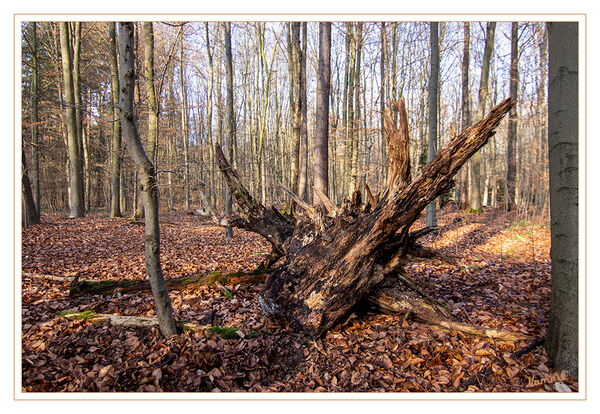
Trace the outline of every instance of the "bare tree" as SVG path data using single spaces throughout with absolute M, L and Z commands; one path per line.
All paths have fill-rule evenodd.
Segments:
M 181 31 L 180 46 L 180 81 L 182 105 L 181 112 L 181 119 L 183 138 L 184 162 L 184 182 L 185 204 L 185 211 L 191 211 L 190 176 L 189 145 L 189 122 L 187 89 L 186 85 L 185 76 L 184 47 L 184 30 Z
M 292 137 L 291 174 L 291 191 L 298 195 L 298 184 L 300 168 L 300 146 L 301 138 L 302 116 L 301 90 L 302 84 L 301 61 L 300 30 L 300 22 L 291 22 L 291 59 L 290 64 L 292 68 L 293 78 L 292 84 L 293 88 L 292 126 Z
M 39 82 L 38 63 L 37 27 L 36 22 L 33 22 L 32 27 L 32 46 L 33 86 L 32 106 L 33 118 L 33 143 L 33 164 L 31 169 L 32 181 L 32 190 L 35 207 L 38 217 L 41 212 L 40 197 L 39 163 L 39 132 L 38 125 L 39 121 L 38 100 L 38 86 Z
M 227 137 L 228 141 L 227 146 L 229 150 L 229 159 L 231 163 L 234 163 L 235 127 L 235 118 L 233 102 L 233 62 L 231 46 L 231 22 L 225 22 L 223 23 L 225 43 L 225 52 L 226 60 L 225 64 L 226 68 L 226 79 L 227 95 L 226 99 L 227 111 Z M 226 203 L 225 210 L 226 214 L 231 214 L 232 210 L 233 200 L 232 196 L 229 190 L 226 190 Z M 233 238 L 233 231 L 231 227 L 226 227 L 226 238 Z
M 550 169 L 551 241 L 552 281 L 552 293 L 549 326 L 546 347 L 555 368 L 560 371 L 565 369 L 571 376 L 578 377 L 578 183 L 578 23 L 557 22 L 548 24 L 549 38 L 548 130 Z
M 120 196 L 121 190 L 120 186 L 121 176 L 121 126 L 118 117 L 119 87 L 119 77 L 117 61 L 117 54 L 116 27 L 115 22 L 109 22 L 109 53 L 111 73 L 111 89 L 112 111 L 113 118 L 111 152 L 110 156 L 111 164 L 111 171 L 110 175 L 111 187 L 111 208 L 110 213 L 111 217 L 121 217 L 121 201 Z
M 22 148 L 22 203 L 23 207 L 22 218 L 22 226 L 28 226 L 38 224 L 40 223 L 40 215 L 36 207 L 27 168 L 24 146 Z
M 119 23 L 120 90 L 119 107 L 119 114 L 128 150 L 136 165 L 138 171 L 143 199 L 145 219 L 145 260 L 152 291 L 157 308 L 157 314 L 160 328 L 163 335 L 168 338 L 176 333 L 176 328 L 171 303 L 162 272 L 160 260 L 160 236 L 158 210 L 158 192 L 155 167 L 147 155 L 141 142 L 135 120 L 133 104 L 135 78 L 135 64 L 133 34 L 134 30 L 133 23 L 129 22 Z
M 317 82 L 316 111 L 315 147 L 314 162 L 314 184 L 315 192 L 319 191 L 329 197 L 328 172 L 329 108 L 330 82 L 331 73 L 330 66 L 331 40 L 331 22 L 321 22 L 319 25 L 319 52 Z M 319 196 L 315 196 L 313 200 L 319 200 Z
M 80 144 L 77 132 L 77 122 L 75 104 L 75 99 L 73 81 L 72 52 L 70 41 L 70 33 L 69 24 L 65 22 L 59 23 L 60 33 L 60 37 L 65 100 L 65 107 L 67 131 L 68 154 L 69 166 L 70 188 L 69 196 L 70 214 L 71 217 L 83 217 L 85 210 L 83 188 L 83 178 L 82 173 L 78 166 L 81 160 L 80 153 Z
M 75 111 L 75 121 L 78 145 L 78 154 L 76 166 L 79 172 L 77 173 L 81 176 L 80 185 L 80 189 L 83 199 L 84 212 L 86 207 L 86 187 L 85 183 L 86 177 L 89 173 L 89 160 L 83 134 L 83 118 L 84 114 L 81 96 L 80 68 L 81 54 L 81 37 L 82 29 L 81 22 L 73 22 L 71 25 L 71 37 L 70 42 L 71 46 L 72 72 L 74 101 Z M 84 174 L 84 161 L 87 167 Z
M 430 22 L 430 46 L 431 52 L 429 86 L 428 84 L 429 98 L 429 145 L 427 162 L 429 162 L 434 159 L 437 151 L 438 124 L 438 97 L 439 75 L 439 62 L 440 58 L 438 28 L 438 22 Z M 433 227 L 437 225 L 436 216 L 436 201 L 434 200 L 427 205 L 426 212 L 426 226 Z
M 509 211 L 515 209 L 515 190 L 516 168 L 516 159 L 515 150 L 517 135 L 517 110 L 516 105 L 510 109 L 508 124 L 507 147 L 507 162 L 506 185 L 506 206 Z M 511 55 L 510 78 L 510 96 L 513 101 L 517 102 L 518 85 L 519 77 L 518 64 L 519 60 L 518 53 L 518 22 L 513 22 L 511 36 Z
M 354 64 L 355 66 L 353 74 L 354 78 L 354 109 L 352 119 L 352 123 L 350 124 L 351 132 L 350 140 L 351 144 L 350 161 L 351 168 L 350 171 L 350 194 L 354 193 L 359 184 L 360 167 L 359 148 L 360 144 L 359 133 L 359 128 L 361 116 L 361 104 L 360 100 L 362 92 L 361 87 L 361 72 L 362 58 L 363 36 L 363 22 L 357 22 L 354 40 L 354 49 L 355 59 Z
M 491 59 L 494 46 L 494 42 L 496 23 L 490 21 L 487 25 L 485 46 L 482 64 L 482 68 L 480 82 L 476 115 L 476 121 L 481 120 L 485 113 L 485 109 L 488 92 L 488 83 Z M 470 196 L 470 209 L 477 212 L 481 211 L 482 206 L 481 185 L 481 168 L 482 156 L 480 150 L 472 156 L 471 162 L 471 187 L 469 192 Z
M 463 51 L 463 56 L 461 68 L 461 78 L 462 82 L 461 97 L 461 131 L 468 127 L 471 123 L 471 121 L 469 87 L 469 71 L 470 49 L 470 22 L 464 22 L 463 27 L 463 36 L 464 40 Z M 460 175 L 461 190 L 459 200 L 460 208 L 465 208 L 468 204 L 468 195 L 469 163 L 462 167 Z
M 298 194 L 303 200 L 307 200 L 308 196 L 308 164 L 309 150 L 307 122 L 307 87 L 306 83 L 307 45 L 307 22 L 302 22 L 302 41 L 300 65 L 301 69 L 301 74 L 300 79 L 301 83 L 300 90 L 301 114 L 301 130 L 300 135 L 301 141 L 299 163 Z

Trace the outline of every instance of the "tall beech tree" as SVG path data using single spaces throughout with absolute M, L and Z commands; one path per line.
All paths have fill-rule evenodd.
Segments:
M 22 146 L 22 196 L 22 226 L 28 226 L 38 224 L 40 223 L 40 214 L 36 207 L 32 188 L 29 177 L 25 153 L 24 146 Z
M 494 45 L 495 32 L 496 26 L 496 22 L 490 22 L 487 24 L 485 45 L 483 57 L 480 81 L 476 114 L 476 121 L 481 120 L 485 113 L 486 102 L 488 94 L 488 85 L 490 66 Z M 469 190 L 470 200 L 470 209 L 477 212 L 481 211 L 482 207 L 481 182 L 481 171 L 482 155 L 480 150 L 472 156 L 471 160 L 470 191 Z
M 314 189 L 315 193 L 320 192 L 329 197 L 329 178 L 328 171 L 329 163 L 328 159 L 329 137 L 329 102 L 331 74 L 330 66 L 331 42 L 331 22 L 321 22 L 319 25 L 319 53 L 317 75 L 316 118 L 315 138 L 314 171 Z M 320 200 L 317 194 L 313 200 Z
M 463 22 L 463 56 L 461 66 L 461 108 L 460 119 L 461 131 L 468 127 L 471 123 L 470 99 L 469 90 L 469 72 L 470 50 L 470 22 Z M 470 162 L 461 168 L 460 178 L 461 187 L 460 185 L 459 203 L 460 207 L 464 209 L 468 204 L 469 200 L 468 196 L 469 180 L 469 170 Z
M 434 158 L 437 151 L 438 127 L 438 100 L 439 78 L 439 64 L 440 58 L 438 28 L 438 22 L 430 22 L 430 47 L 431 51 L 430 66 L 430 73 L 428 89 L 429 93 L 429 144 L 427 161 L 430 162 Z M 426 225 L 432 227 L 437 226 L 436 213 L 436 201 L 434 200 L 426 206 Z
M 69 170 L 69 178 L 70 186 L 69 197 L 70 217 L 83 217 L 85 212 L 83 185 L 83 175 L 79 166 L 81 163 L 80 140 L 77 131 L 76 102 L 73 81 L 72 48 L 71 48 L 69 23 L 65 22 L 59 23 L 63 79 L 64 83 L 64 94 L 67 134 Z
M 180 46 L 180 82 L 182 106 L 181 111 L 181 120 L 183 140 L 184 164 L 184 194 L 185 210 L 190 212 L 191 208 L 190 177 L 189 134 L 189 122 L 187 89 L 185 75 L 184 50 L 184 30 L 181 31 Z
M 160 329 L 163 335 L 167 338 L 177 333 L 171 303 L 161 268 L 160 257 L 160 236 L 158 210 L 158 191 L 155 168 L 145 151 L 140 138 L 135 120 L 134 105 L 134 87 L 136 79 L 135 71 L 134 40 L 134 25 L 130 22 L 121 22 L 119 28 L 120 95 L 119 100 L 119 115 L 128 151 L 135 163 L 138 173 L 144 206 L 145 221 L 145 263 L 157 309 L 157 313 Z
M 230 162 L 235 166 L 234 157 L 235 133 L 236 135 L 235 124 L 234 102 L 233 91 L 233 80 L 234 76 L 233 71 L 233 62 L 231 36 L 231 22 L 223 22 L 225 54 L 226 82 L 227 93 L 226 97 L 227 135 L 227 146 L 229 154 L 228 154 Z M 233 198 L 230 191 L 226 189 L 226 195 L 225 214 L 231 214 L 233 206 Z M 226 238 L 233 238 L 233 230 L 230 226 L 226 226 Z
M 300 65 L 301 74 L 300 79 L 301 124 L 300 139 L 299 173 L 298 182 L 298 195 L 303 199 L 307 201 L 308 195 L 308 169 L 309 149 L 307 121 L 307 83 L 306 79 L 307 55 L 307 22 L 302 22 L 301 28 L 302 30 L 302 41 Z
M 119 93 L 119 76 L 117 60 L 117 48 L 116 25 L 114 22 L 109 22 L 109 31 L 108 35 L 109 41 L 109 55 L 111 75 L 111 97 L 113 121 L 112 128 L 112 136 L 110 157 L 111 163 L 110 169 L 111 195 L 111 208 L 110 213 L 111 217 L 121 217 L 121 188 L 120 184 L 121 180 L 121 126 L 118 113 Z
M 292 146 L 291 163 L 290 167 L 291 171 L 291 191 L 298 194 L 298 186 L 300 167 L 300 149 L 302 121 L 302 109 L 301 92 L 302 84 L 301 61 L 300 26 L 301 22 L 291 22 L 291 37 L 290 41 L 291 45 L 291 59 L 290 64 L 293 77 L 292 86 L 293 94 L 292 119 Z
M 548 23 L 549 39 L 548 127 L 550 171 L 551 238 L 552 284 L 552 291 L 549 326 L 546 347 L 555 368 L 560 371 L 565 370 L 572 376 L 578 377 L 578 345 L 579 341 L 578 294 L 578 166 L 578 86 L 578 23 L 568 22 Z
M 38 109 L 39 89 L 38 56 L 37 33 L 37 26 L 36 22 L 33 22 L 32 27 L 32 59 L 33 73 L 32 86 L 33 90 L 32 99 L 32 111 L 33 115 L 32 136 L 32 140 L 33 164 L 31 170 L 32 189 L 33 197 L 38 216 L 41 212 L 40 199 L 39 161 L 39 113 Z
M 83 106 L 80 74 L 81 70 L 81 41 L 82 29 L 81 22 L 72 22 L 70 25 L 70 33 L 71 35 L 70 44 L 72 64 L 72 70 L 73 90 L 75 114 L 75 121 L 78 145 L 78 154 L 76 166 L 78 170 L 78 174 L 82 177 L 80 181 L 80 189 L 83 199 L 84 211 L 86 208 L 86 191 L 85 186 L 86 176 L 90 172 L 83 168 L 88 158 L 85 149 L 85 141 L 83 135 L 83 124 L 84 110 Z
M 514 210 L 516 206 L 515 199 L 516 163 L 516 158 L 517 122 L 517 110 L 515 105 L 511 110 L 509 114 L 508 126 L 507 145 L 506 188 L 506 206 L 509 211 Z M 513 101 L 517 102 L 519 75 L 518 65 L 519 61 L 518 38 L 518 22 L 513 22 L 511 34 L 511 54 L 510 77 L 510 96 Z

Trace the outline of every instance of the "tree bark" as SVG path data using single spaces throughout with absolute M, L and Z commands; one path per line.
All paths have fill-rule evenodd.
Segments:
M 291 163 L 290 167 L 291 171 L 291 189 L 294 193 L 298 194 L 298 186 L 300 167 L 300 147 L 301 137 L 302 115 L 301 88 L 301 57 L 300 34 L 300 22 L 291 22 L 291 62 L 289 62 L 292 66 L 293 79 L 292 83 L 293 89 L 293 98 L 294 96 L 292 111 L 292 148 Z
M 146 99 L 148 103 L 148 132 L 146 142 L 146 149 L 148 157 L 154 165 L 156 161 L 158 129 L 158 108 L 156 96 L 154 79 L 155 75 L 154 60 L 154 35 L 152 22 L 143 22 L 143 29 L 144 53 L 144 86 L 146 93 Z
M 438 22 L 430 22 L 430 40 L 431 58 L 430 75 L 428 88 L 429 92 L 429 145 L 427 161 L 431 163 L 437 151 L 438 127 L 438 98 L 439 76 L 439 68 L 440 54 L 439 47 Z M 436 213 L 436 201 L 434 200 L 428 204 L 426 211 L 426 226 L 437 226 Z
M 348 116 L 351 130 L 350 143 L 350 195 L 358 188 L 359 182 L 360 167 L 359 152 L 360 143 L 359 134 L 361 114 L 361 104 L 360 100 L 361 94 L 361 72 L 363 35 L 362 37 L 363 22 L 357 22 L 356 27 L 353 46 L 354 58 L 353 62 L 354 68 L 352 72 L 354 81 L 353 88 L 354 97 L 352 102 L 353 106 L 352 117 Z
M 578 377 L 578 224 L 578 86 L 578 23 L 557 23 L 548 23 L 549 37 L 548 129 L 549 141 L 551 226 L 552 291 L 549 326 L 546 347 L 555 368 L 560 371 L 567 370 L 572 377 Z
M 184 46 L 184 31 L 181 31 L 180 56 L 180 83 L 182 98 L 181 118 L 183 138 L 184 160 L 184 185 L 185 207 L 185 211 L 191 211 L 190 177 L 189 144 L 189 125 L 188 102 L 187 91 L 185 77 Z
M 489 22 L 487 25 L 485 46 L 483 58 L 476 115 L 477 120 L 482 119 L 485 113 L 485 106 L 488 93 L 488 84 L 490 65 L 494 44 L 496 22 Z M 470 209 L 476 212 L 480 212 L 482 207 L 481 184 L 481 165 L 482 157 L 479 151 L 473 157 L 471 163 Z
M 213 191 L 209 192 L 209 200 L 211 205 L 214 209 L 216 200 L 213 199 L 213 193 L 215 185 L 215 173 L 214 175 L 215 165 L 213 153 L 214 143 L 212 131 L 213 107 L 213 96 L 214 68 L 213 57 L 210 43 L 209 28 L 208 22 L 205 22 L 206 42 L 207 52 L 209 64 L 209 69 L 210 75 L 208 85 L 208 95 L 207 118 L 207 135 L 210 163 L 210 186 Z
M 307 122 L 307 96 L 306 75 L 307 53 L 307 22 L 302 22 L 302 43 L 300 65 L 301 74 L 300 79 L 301 83 L 300 87 L 301 119 L 300 142 L 301 140 L 299 163 L 298 194 L 302 200 L 308 201 L 308 166 L 309 148 Z
M 111 74 L 111 89 L 112 111 L 113 118 L 112 131 L 111 153 L 110 157 L 111 161 L 111 209 L 110 213 L 111 217 L 122 217 L 120 196 L 121 190 L 120 186 L 121 176 L 121 127 L 118 113 L 119 91 L 119 77 L 117 59 L 117 50 L 116 27 L 114 22 L 109 22 L 109 50 Z
M 86 203 L 85 196 L 86 192 L 85 185 L 85 179 L 89 172 L 84 167 L 85 156 L 84 155 L 83 128 L 83 106 L 81 97 L 80 74 L 81 39 L 81 31 L 82 29 L 81 22 L 75 22 L 72 34 L 73 35 L 72 56 L 73 66 L 72 64 L 75 114 L 75 121 L 77 133 L 78 147 L 77 168 L 82 178 L 80 184 L 81 187 L 80 192 L 83 199 L 82 203 L 85 213 Z
M 28 174 L 25 152 L 24 148 L 22 148 L 22 196 L 23 206 L 22 225 L 25 226 L 40 224 L 40 214 L 36 207 L 34 198 Z
M 226 21 L 223 25 L 225 36 L 225 50 L 226 60 L 225 64 L 226 68 L 227 106 L 227 146 L 229 153 L 229 159 L 233 166 L 235 165 L 234 158 L 234 152 L 235 136 L 236 132 L 235 127 L 235 118 L 233 102 L 233 64 L 231 38 L 231 23 Z M 226 189 L 226 201 L 225 214 L 231 214 L 232 210 L 233 200 L 231 193 Z M 226 230 L 226 238 L 233 238 L 233 231 L 231 227 L 227 225 Z
M 464 22 L 463 25 L 464 40 L 463 53 L 463 57 L 461 67 L 461 78 L 462 82 L 461 95 L 461 118 L 460 129 L 463 130 L 467 128 L 471 123 L 470 108 L 469 85 L 469 72 L 470 50 L 470 22 Z M 459 200 L 460 207 L 465 210 L 469 203 L 469 195 L 468 191 L 469 185 L 469 163 L 461 168 L 460 179 L 460 186 L 461 190 Z
M 381 145 L 382 151 L 381 155 L 383 160 L 385 157 L 384 151 L 385 145 L 382 145 L 385 141 L 384 123 L 385 119 L 386 99 L 386 92 L 387 82 L 389 75 L 387 69 L 387 55 L 388 51 L 386 22 L 381 22 L 380 35 L 381 48 L 380 65 L 380 74 L 381 78 L 380 93 L 380 108 L 381 116 L 380 120 L 381 130 Z
M 176 334 L 176 329 L 170 300 L 162 272 L 160 261 L 160 237 L 158 211 L 158 192 L 155 169 L 153 164 L 147 156 L 140 139 L 135 121 L 133 105 L 133 97 L 135 80 L 133 30 L 133 22 L 119 23 L 119 35 L 120 83 L 119 114 L 128 150 L 134 161 L 139 173 L 144 205 L 145 221 L 145 254 L 146 269 L 149 275 L 150 283 L 157 308 L 157 314 L 161 331 L 166 338 Z
M 73 82 L 72 54 L 71 52 L 69 24 L 65 22 L 59 23 L 60 31 L 60 36 L 63 74 L 64 82 L 65 107 L 67 132 L 70 191 L 69 194 L 70 217 L 83 217 L 85 212 L 83 189 L 83 178 L 81 171 L 78 167 L 81 161 L 80 152 L 80 143 L 78 139 L 77 130 L 74 89 Z
M 39 82 L 38 63 L 37 28 L 36 21 L 32 23 L 32 44 L 33 86 L 32 108 L 33 116 L 33 124 L 32 129 L 33 135 L 32 139 L 33 149 L 33 164 L 31 169 L 32 177 L 32 186 L 33 198 L 38 216 L 41 214 L 40 195 L 39 164 L 39 133 L 38 94 L 39 96 L 38 87 Z
M 510 111 L 508 123 L 507 148 L 507 162 L 506 185 L 506 206 L 508 211 L 516 209 L 515 198 L 516 164 L 515 150 L 517 135 L 517 111 L 515 106 Z M 510 78 L 510 96 L 513 101 L 517 103 L 518 83 L 519 79 L 518 62 L 518 22 L 513 22 L 511 36 L 511 55 Z
M 321 22 L 319 25 L 319 54 L 317 80 L 316 113 L 315 145 L 314 164 L 314 185 L 315 191 L 320 191 L 327 196 L 329 196 L 328 158 L 329 138 L 329 105 L 330 83 L 331 72 L 330 67 L 331 37 L 331 22 Z M 319 200 L 318 196 L 312 199 Z

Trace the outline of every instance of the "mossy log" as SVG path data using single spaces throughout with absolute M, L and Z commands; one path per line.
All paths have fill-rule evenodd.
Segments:
M 90 311 L 74 312 L 62 312 L 59 316 L 72 321 L 79 320 L 94 323 L 105 324 L 111 326 L 121 326 L 131 328 L 139 328 L 158 327 L 158 319 L 154 317 L 107 314 L 100 314 Z M 227 339 L 254 338 L 260 334 L 253 330 L 246 331 L 232 327 L 220 327 L 187 321 L 180 320 L 175 322 L 179 332 L 194 331 L 202 331 L 208 334 L 212 334 L 220 336 Z
M 237 272 L 224 275 L 220 272 L 213 272 L 207 275 L 198 275 L 176 278 L 165 279 L 166 284 L 168 291 L 181 290 L 219 284 L 223 285 L 252 284 L 263 282 L 267 276 L 265 273 L 249 273 Z M 121 280 L 117 281 L 107 280 L 98 281 L 82 280 L 76 280 L 71 283 L 69 295 L 72 297 L 87 295 L 111 295 L 117 293 L 125 294 L 123 293 L 151 292 L 150 284 L 148 280 Z

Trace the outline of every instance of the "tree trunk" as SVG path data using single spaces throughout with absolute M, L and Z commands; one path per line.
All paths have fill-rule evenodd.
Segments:
M 439 75 L 439 68 L 440 54 L 439 47 L 438 26 L 438 22 L 430 22 L 430 34 L 431 62 L 429 83 L 428 87 L 429 93 L 429 145 L 427 162 L 431 162 L 434 158 L 437 151 L 438 127 L 438 97 Z M 437 226 L 436 213 L 436 201 L 434 200 L 428 204 L 426 211 L 426 227 L 432 227 Z
M 36 207 L 32 190 L 28 174 L 25 152 L 24 148 L 22 148 L 22 197 L 23 205 L 22 226 L 28 226 L 38 224 L 40 223 L 40 215 Z
M 515 200 L 516 161 L 515 149 L 517 134 L 517 112 L 516 107 L 512 107 L 509 116 L 507 142 L 507 162 L 506 185 L 506 206 L 508 211 L 516 209 Z M 518 82 L 519 78 L 518 65 L 518 22 L 512 22 L 511 45 L 510 87 L 510 96 L 513 101 L 517 103 Z
M 90 149 L 89 122 L 83 122 L 87 118 L 85 115 L 87 111 L 87 107 L 89 100 L 89 90 L 86 90 L 83 106 L 81 118 L 81 135 L 83 163 L 85 173 L 84 176 L 84 188 L 83 186 L 86 211 L 91 211 L 91 182 L 90 153 Z
M 81 97 L 80 74 L 81 37 L 81 22 L 74 22 L 73 45 L 71 46 L 73 66 L 72 65 L 75 114 L 75 121 L 77 133 L 78 148 L 77 167 L 79 174 L 82 178 L 80 182 L 83 208 L 85 212 L 86 203 L 85 200 L 85 177 L 90 173 L 83 168 L 85 159 L 84 154 L 83 129 L 83 106 Z
M 157 308 L 157 314 L 161 332 L 167 338 L 177 333 L 170 300 L 162 272 L 160 261 L 160 237 L 158 211 L 158 192 L 155 169 L 153 164 L 147 156 L 140 139 L 135 121 L 133 102 L 134 85 L 135 81 L 133 31 L 133 22 L 119 23 L 120 86 L 119 114 L 128 149 L 135 163 L 140 176 L 140 182 L 143 195 L 145 219 L 145 245 L 146 267 Z
M 38 125 L 39 121 L 38 108 L 38 85 L 39 81 L 38 66 L 37 28 L 36 22 L 33 22 L 32 27 L 32 46 L 33 50 L 32 54 L 33 76 L 33 98 L 32 102 L 33 122 L 32 130 L 33 134 L 33 164 L 31 169 L 32 177 L 32 186 L 33 198 L 38 216 L 41 214 L 40 195 L 39 164 L 39 130 Z
M 331 22 L 321 22 L 319 25 L 319 54 L 317 80 L 316 113 L 315 145 L 314 164 L 314 191 L 321 191 L 324 195 L 329 196 L 328 175 L 329 119 L 329 107 L 330 79 L 331 75 L 330 66 L 331 38 Z M 319 200 L 318 196 L 314 196 L 314 201 Z
M 380 123 L 381 145 L 382 153 L 381 151 L 382 161 L 385 157 L 384 151 L 385 145 L 384 118 L 386 106 L 386 89 L 388 82 L 387 82 L 389 75 L 386 69 L 387 65 L 387 53 L 388 48 L 387 43 L 387 31 L 385 22 L 381 22 L 380 35 L 381 46 L 380 67 L 381 84 L 380 87 L 380 110 L 381 114 Z
M 300 148 L 299 167 L 298 190 L 298 194 L 303 200 L 308 201 L 308 166 L 309 148 L 307 122 L 307 97 L 306 74 L 307 52 L 307 22 L 302 22 L 302 44 L 300 64 L 301 75 L 300 79 L 301 83 L 300 90 L 301 114 L 301 127 L 300 136 L 301 144 Z
M 231 40 L 231 23 L 226 21 L 223 25 L 224 30 L 226 63 L 225 61 L 226 71 L 227 103 L 227 145 L 229 152 L 229 159 L 233 166 L 235 165 L 234 160 L 235 126 L 235 118 L 233 102 L 233 64 Z M 233 199 L 231 193 L 226 189 L 226 201 L 225 214 L 231 214 L 232 210 Z M 227 225 L 226 230 L 226 238 L 233 238 L 233 231 L 231 227 Z
M 476 119 L 481 120 L 485 112 L 485 106 L 488 93 L 488 84 L 490 65 L 494 44 L 494 39 L 496 24 L 494 21 L 487 24 L 485 47 L 482 64 L 482 68 L 480 81 Z M 481 163 L 482 159 L 481 152 L 477 152 L 473 157 L 471 163 L 470 209 L 476 212 L 481 211 L 482 202 L 481 191 Z
M 300 22 L 291 22 L 291 61 L 293 77 L 292 86 L 293 84 L 293 95 L 294 97 L 292 111 L 292 150 L 290 170 L 291 170 L 291 189 L 294 193 L 298 194 L 298 186 L 300 167 L 300 147 L 301 137 L 302 115 L 301 88 L 301 57 L 300 34 Z
M 64 81 L 65 106 L 67 130 L 70 190 L 69 195 L 70 217 L 83 217 L 85 211 L 83 189 L 83 178 L 81 172 L 78 166 L 81 161 L 80 152 L 80 147 L 77 133 L 77 129 L 72 65 L 69 24 L 65 22 L 60 22 L 60 37 L 61 45 L 62 65 Z
M 185 78 L 184 46 L 184 31 L 181 31 L 180 56 L 180 83 L 182 98 L 181 118 L 183 138 L 184 162 L 184 194 L 185 210 L 186 212 L 191 211 L 190 177 L 189 144 L 189 120 L 186 83 Z
M 351 118 L 352 122 L 350 126 L 351 130 L 351 142 L 350 165 L 350 193 L 352 194 L 359 187 L 360 163 L 359 155 L 360 149 L 360 134 L 361 104 L 360 100 L 361 94 L 361 63 L 362 65 L 363 22 L 357 22 L 356 25 L 355 39 L 354 43 L 355 57 L 354 63 L 355 67 L 353 72 L 354 80 L 354 110 Z
M 214 209 L 216 201 L 213 197 L 213 194 L 215 186 L 215 176 L 214 172 L 215 168 L 215 160 L 213 154 L 214 143 L 212 131 L 213 107 L 213 96 L 214 66 L 212 52 L 210 43 L 209 28 L 208 22 L 205 22 L 206 40 L 207 54 L 208 56 L 210 76 L 208 84 L 208 95 L 207 118 L 207 135 L 210 163 L 209 162 L 210 170 L 209 174 L 210 178 L 210 186 L 211 190 L 209 193 L 209 200 Z
M 121 206 L 120 189 L 121 173 L 121 126 L 118 117 L 119 87 L 119 77 L 117 61 L 116 27 L 114 22 L 109 22 L 109 49 L 111 77 L 112 119 L 113 117 L 112 131 L 111 152 L 110 156 L 111 162 L 110 173 L 111 191 L 111 206 L 110 217 L 122 217 Z
M 578 86 L 578 23 L 569 23 L 557 22 L 548 24 L 549 36 L 548 131 L 549 141 L 550 175 L 551 234 L 552 282 L 552 293 L 549 326 L 546 347 L 555 368 L 559 371 L 566 370 L 572 376 L 578 376 L 578 190 Z
M 214 285 L 218 283 L 225 285 L 250 284 L 263 282 L 266 278 L 266 274 L 260 272 L 247 274 L 239 272 L 223 275 L 219 272 L 213 272 L 207 275 L 197 275 L 166 279 L 165 282 L 167 290 L 184 290 L 206 286 Z M 117 281 L 109 281 L 73 280 L 70 286 L 69 297 L 77 297 L 85 295 L 110 295 L 118 293 L 125 294 L 143 292 L 145 293 L 152 292 L 151 285 L 147 280 L 132 280 L 125 279 Z
M 462 87 L 461 91 L 461 120 L 460 127 L 461 131 L 465 129 L 471 124 L 470 109 L 469 86 L 469 71 L 470 49 L 470 22 L 464 22 L 463 30 L 464 34 L 464 39 L 463 56 L 461 70 Z M 459 201 L 460 206 L 462 209 L 466 209 L 469 203 L 469 195 L 468 191 L 469 185 L 469 164 L 466 164 L 461 170 L 460 176 L 461 190 Z

